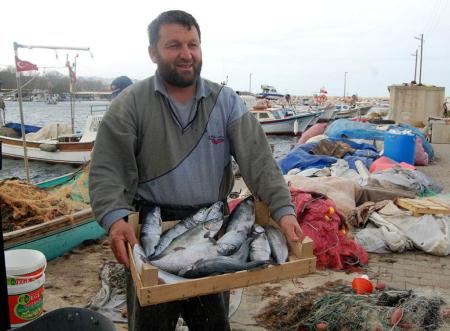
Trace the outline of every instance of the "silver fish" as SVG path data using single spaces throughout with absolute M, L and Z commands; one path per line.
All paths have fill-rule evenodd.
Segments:
M 241 246 L 239 250 L 234 254 L 230 256 L 219 256 L 206 259 L 202 259 L 189 266 L 186 267 L 180 270 L 179 275 L 186 278 L 194 278 L 217 274 L 229 273 L 243 270 L 247 270 L 266 265 L 269 261 L 257 261 L 247 262 L 249 251 L 249 245 L 252 239 L 248 238 Z
M 245 240 L 247 236 L 247 234 L 242 231 L 231 230 L 231 231 L 226 232 L 217 242 L 217 249 L 220 255 L 230 255 L 234 253 L 240 248 L 242 244 Z
M 133 248 L 133 256 L 136 268 L 138 273 L 141 275 L 143 262 L 144 263 L 149 263 L 149 262 L 142 247 L 138 244 L 136 244 Z M 159 269 L 158 272 L 158 279 L 159 279 L 161 283 L 167 284 L 178 283 L 186 280 L 187 279 L 176 275 L 174 275 Z
M 211 275 L 235 272 L 244 270 L 248 270 L 264 266 L 268 264 L 268 261 L 259 261 L 243 262 L 235 259 L 229 256 L 217 256 L 217 257 L 206 259 L 202 259 L 198 261 L 192 265 L 187 267 L 183 269 L 179 272 L 179 276 L 186 278 L 196 278 L 203 277 Z
M 252 199 L 246 199 L 239 204 L 230 216 L 226 231 L 227 232 L 234 230 L 239 232 L 240 231 L 248 235 L 250 232 L 252 227 L 255 222 L 255 216 L 254 203 Z
M 263 227 L 259 225 L 255 225 L 252 234 L 254 239 L 251 243 L 250 248 L 250 252 L 249 256 L 251 261 L 256 261 L 260 260 L 265 261 L 270 260 L 271 250 L 265 231 Z
M 185 247 L 181 247 L 176 250 L 171 251 L 155 260 L 151 260 L 150 263 L 158 268 L 173 274 L 178 274 L 180 270 L 196 262 L 201 259 L 204 259 L 213 257 L 218 256 L 215 243 L 211 242 L 204 242 L 206 243 L 195 244 Z
M 162 224 L 160 208 L 159 207 L 155 207 L 147 214 L 143 221 L 140 232 L 140 237 L 141 243 L 144 249 L 146 256 L 151 257 L 155 251 L 155 248 L 159 242 L 162 231 L 161 223 Z
M 209 220 L 218 218 L 222 214 L 221 210 L 222 210 L 223 203 L 219 201 L 215 203 L 210 207 L 201 209 L 194 215 L 186 218 L 181 221 L 169 230 L 162 235 L 160 241 L 155 250 L 155 253 L 153 254 L 153 258 L 158 257 L 170 244 L 173 240 L 194 227 Z
M 200 223 L 195 227 L 189 230 L 180 236 L 174 239 L 168 247 L 162 252 L 160 256 L 164 255 L 171 251 L 194 244 L 198 244 L 212 240 L 214 236 L 218 233 L 222 226 L 223 222 L 223 218 L 216 218 L 218 219 L 213 219 L 204 223 Z
M 277 229 L 270 226 L 265 229 L 271 250 L 272 255 L 277 263 L 282 263 L 287 261 L 288 255 L 288 251 L 287 242 L 285 236 Z

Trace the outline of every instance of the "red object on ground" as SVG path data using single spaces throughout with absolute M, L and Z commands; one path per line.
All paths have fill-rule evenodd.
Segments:
M 370 280 L 361 277 L 357 277 L 352 280 L 352 288 L 355 292 L 355 293 L 360 295 L 369 294 L 373 292 L 373 286 Z
M 387 170 L 396 167 L 400 167 L 405 169 L 414 170 L 417 168 L 405 162 L 403 162 L 399 163 L 387 157 L 383 156 L 373 162 L 369 169 L 370 174 L 371 173 L 382 170 Z
M 314 254 L 317 259 L 317 268 L 346 269 L 351 269 L 358 265 L 363 265 L 368 263 L 368 255 L 366 251 L 353 240 L 345 236 L 348 230 L 346 225 L 344 216 L 338 211 L 334 202 L 323 195 L 318 193 L 302 191 L 291 187 L 291 201 L 293 202 L 298 221 L 304 234 L 308 236 L 314 241 L 313 246 Z
M 420 166 L 427 166 L 429 163 L 429 158 L 428 154 L 424 151 L 422 139 L 418 136 L 416 136 L 415 153 L 414 164 Z
M 317 123 L 303 133 L 299 139 L 297 143 L 298 144 L 302 144 L 306 143 L 309 139 L 318 135 L 320 135 L 324 133 L 328 123 Z

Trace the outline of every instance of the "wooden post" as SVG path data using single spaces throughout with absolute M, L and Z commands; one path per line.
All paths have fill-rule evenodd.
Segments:
M 26 175 L 27 182 L 30 183 L 29 166 L 28 161 L 27 150 L 25 132 L 25 128 L 23 112 L 22 96 L 21 83 L 21 72 L 18 72 L 16 67 L 16 79 L 18 92 L 19 106 L 21 125 L 21 129 L 22 141 L 24 153 L 24 164 Z M 18 58 L 18 44 L 14 43 L 15 64 L 16 62 L 16 58 Z

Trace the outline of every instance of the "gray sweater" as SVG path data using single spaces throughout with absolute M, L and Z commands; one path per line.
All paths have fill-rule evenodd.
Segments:
M 287 214 L 294 214 L 288 189 L 276 162 L 273 157 L 264 133 L 256 119 L 249 113 L 241 99 L 230 89 L 203 79 L 199 80 L 194 101 L 194 114 L 187 125 L 181 123 L 157 74 L 132 86 L 115 99 L 101 122 L 94 148 L 90 173 L 89 186 L 92 206 L 95 216 L 108 232 L 113 223 L 134 211 L 133 201 L 137 196 L 155 204 L 188 206 L 201 205 L 226 199 L 232 188 L 234 179 L 231 166 L 231 154 L 236 159 L 245 182 L 252 193 L 262 199 L 268 206 L 275 221 Z

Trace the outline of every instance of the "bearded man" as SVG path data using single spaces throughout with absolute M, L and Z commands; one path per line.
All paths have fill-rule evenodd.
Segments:
M 96 217 L 109 235 L 112 249 L 118 261 L 129 267 L 126 249 L 127 241 L 132 246 L 138 243 L 131 225 L 127 223 L 127 216 L 138 208 L 142 217 L 152 206 L 160 206 L 163 221 L 184 218 L 217 201 L 226 201 L 234 182 L 231 157 L 235 158 L 245 181 L 252 193 L 268 205 L 272 218 L 276 220 L 287 238 L 292 241 L 302 240 L 303 236 L 296 219 L 288 188 L 272 154 L 264 133 L 258 122 L 248 111 L 244 103 L 232 89 L 201 78 L 202 59 L 200 27 L 194 17 L 184 11 L 175 10 L 162 13 L 148 25 L 149 45 L 148 50 L 151 60 L 158 66 L 155 75 L 132 85 L 114 99 L 100 126 L 94 148 L 89 181 L 92 207 Z M 229 330 L 228 313 L 228 292 L 203 296 L 185 300 L 144 307 L 140 307 L 128 271 L 128 310 L 129 330 L 174 330 L 180 313 L 190 330 Z

